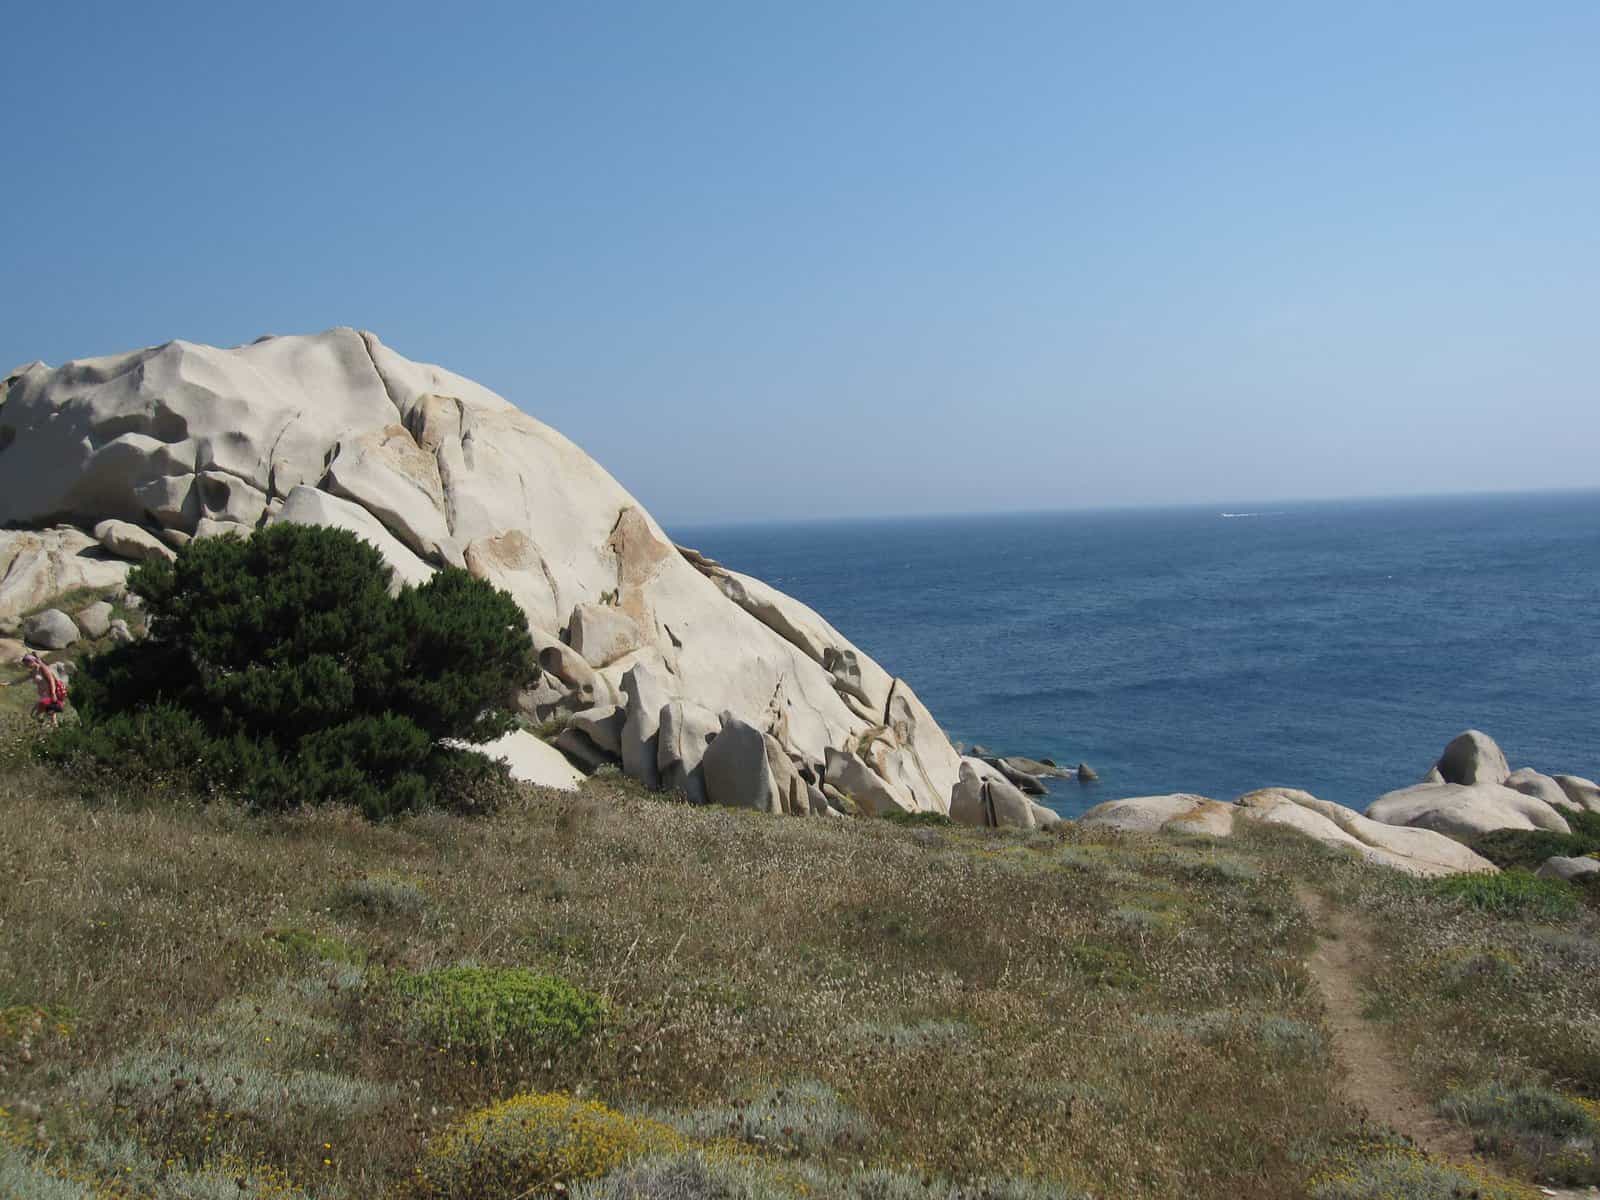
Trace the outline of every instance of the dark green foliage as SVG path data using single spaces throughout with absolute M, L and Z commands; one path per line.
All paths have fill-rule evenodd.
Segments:
M 1519 867 L 1535 869 L 1551 856 L 1575 857 L 1592 852 L 1598 843 L 1580 836 L 1544 830 L 1524 830 L 1500 829 L 1480 835 L 1469 844 L 1473 850 L 1502 868 Z
M 953 825 L 952 820 L 944 814 L 933 812 L 905 812 L 892 811 L 884 813 L 883 819 L 893 824 L 909 827 L 945 827 Z
M 400 971 L 390 980 L 397 1011 L 418 1035 L 437 1045 L 469 1048 L 488 1053 L 500 1049 L 538 1049 L 578 1040 L 598 1025 L 605 1014 L 602 1000 L 559 977 L 519 968 L 490 968 L 462 966 L 413 974 Z
M 1496 830 L 1479 836 L 1469 844 L 1476 852 L 1503 868 L 1517 866 L 1535 869 L 1551 856 L 1578 857 L 1600 853 L 1600 814 L 1565 810 L 1561 813 L 1571 829 L 1570 835 L 1543 830 Z
M 1471 907 L 1502 916 L 1520 916 L 1543 919 L 1560 919 L 1572 916 L 1578 910 L 1575 890 L 1565 881 L 1539 878 L 1522 868 L 1512 868 L 1497 874 L 1461 874 L 1438 879 L 1427 885 L 1435 894 L 1457 900 Z
M 532 647 L 522 614 L 510 596 L 458 570 L 444 569 L 426 584 L 390 595 L 391 573 L 378 551 L 347 531 L 279 524 L 246 538 L 200 539 L 169 561 L 146 563 L 130 575 L 130 586 L 146 598 L 150 637 L 91 659 L 74 684 L 74 701 L 83 721 L 47 742 L 45 753 L 185 776 L 196 787 L 234 790 L 261 807 L 286 809 L 338 800 L 379 818 L 464 794 L 470 808 L 490 808 L 510 786 L 500 764 L 439 745 L 444 739 L 485 742 L 514 728 L 513 696 L 532 671 Z

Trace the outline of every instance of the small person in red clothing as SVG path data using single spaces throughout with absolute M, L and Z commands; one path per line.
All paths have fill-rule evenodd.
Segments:
M 38 694 L 38 700 L 34 712 L 35 718 L 42 720 L 48 718 L 53 729 L 57 726 L 67 698 L 68 690 L 65 680 L 36 654 L 30 653 L 22 658 L 21 665 L 29 670 Z

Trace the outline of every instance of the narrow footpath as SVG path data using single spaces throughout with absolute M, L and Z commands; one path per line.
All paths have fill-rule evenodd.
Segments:
M 1462 1163 L 1476 1158 L 1471 1133 L 1436 1114 L 1411 1083 L 1373 1023 L 1363 1017 L 1359 981 L 1364 963 L 1375 953 L 1368 930 L 1360 918 L 1332 904 L 1308 887 L 1297 887 L 1297 900 L 1310 916 L 1318 934 L 1318 945 L 1306 964 L 1325 1004 L 1335 1059 L 1343 1067 L 1345 1095 L 1365 1111 L 1370 1120 L 1399 1132 L 1436 1160 Z M 1592 1200 L 1600 1190 L 1567 1190 L 1539 1186 L 1541 1195 L 1559 1200 Z
M 1443 1160 L 1466 1161 L 1474 1156 L 1473 1136 L 1459 1125 L 1438 1116 L 1412 1085 L 1374 1025 L 1363 1016 L 1359 982 L 1363 963 L 1373 952 L 1370 937 L 1360 920 L 1331 904 L 1319 894 L 1304 886 L 1297 889 L 1297 899 L 1310 915 L 1318 933 L 1318 944 L 1307 965 L 1325 1004 L 1335 1059 L 1343 1068 L 1346 1094 L 1376 1123 L 1385 1125 L 1409 1138 L 1430 1156 Z

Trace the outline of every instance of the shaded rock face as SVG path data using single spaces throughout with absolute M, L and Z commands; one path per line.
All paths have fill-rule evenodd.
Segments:
M 1552 856 L 1543 862 L 1536 873 L 1539 877 L 1572 881 L 1589 877 L 1600 873 L 1600 860 L 1590 856 L 1574 857 Z
M 1492 738 L 1479 730 L 1468 730 L 1453 738 L 1422 783 L 1386 793 L 1367 807 L 1367 817 L 1386 824 L 1424 828 L 1464 840 L 1499 829 L 1571 831 L 1564 814 L 1587 809 L 1592 795 L 1596 811 L 1600 811 L 1600 789 L 1574 776 L 1548 776 L 1529 767 L 1511 771 L 1505 755 Z
M 1503 784 L 1510 772 L 1505 755 L 1492 738 L 1478 730 L 1469 730 L 1459 735 L 1446 746 L 1435 767 L 1444 783 L 1466 785 L 1485 783 Z
M 9 433 L 0 455 L 0 524 L 61 525 L 50 533 L 0 534 L 0 567 L 20 559 L 21 571 L 0 570 L 0 617 L 25 611 L 74 586 L 106 587 L 126 577 L 129 555 L 152 556 L 195 537 L 242 533 L 278 520 L 349 528 L 381 550 L 400 582 L 420 582 L 443 564 L 458 565 L 508 591 L 524 610 L 542 653 L 530 711 L 541 717 L 619 704 L 633 727 L 619 737 L 626 768 L 654 786 L 664 778 L 659 742 L 660 710 L 675 700 L 732 717 L 775 739 L 809 791 L 825 778 L 830 755 L 849 755 L 850 794 L 913 811 L 947 812 L 959 772 L 959 757 L 913 693 L 812 611 L 778 591 L 676 547 L 628 493 L 572 442 L 471 380 L 397 355 L 369 333 L 339 328 L 314 336 L 274 337 L 229 350 L 181 342 L 51 368 L 35 363 L 0 384 L 0 422 Z M 649 695 L 635 695 L 623 683 L 640 666 L 655 680 Z M 610 753 L 576 730 L 568 742 L 605 762 Z M 105 522 L 114 553 L 86 533 Z M 799 807 L 797 788 L 787 776 L 789 806 Z

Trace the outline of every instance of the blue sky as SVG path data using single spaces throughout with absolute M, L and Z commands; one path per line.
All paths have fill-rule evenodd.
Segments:
M 437 5 L 13 4 L 7 10 L 6 184 L 0 194 L 0 370 L 37 357 L 53 363 L 179 337 L 222 344 L 346 323 L 372 329 L 398 350 L 477 378 L 577 440 L 667 522 L 1593 486 L 1600 476 L 1600 4 L 1237 4 L 739 3 Z

